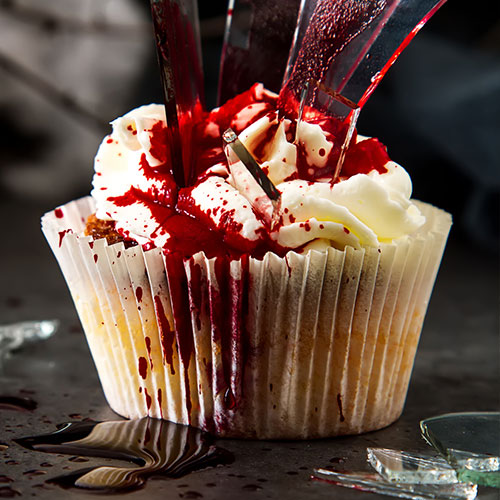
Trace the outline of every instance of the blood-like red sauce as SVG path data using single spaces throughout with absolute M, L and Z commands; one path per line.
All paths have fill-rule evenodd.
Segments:
M 62 246 L 63 240 L 66 234 L 71 233 L 72 233 L 72 231 L 71 229 L 67 229 L 58 232 L 59 236 L 59 248 Z
M 142 357 L 139 357 L 138 362 L 138 369 L 139 373 L 142 378 L 142 379 L 146 379 L 147 375 L 147 362 L 146 358 Z
M 175 369 L 173 365 L 173 352 L 175 333 L 170 324 L 166 315 L 161 299 L 158 295 L 154 295 L 154 302 L 155 310 L 163 353 L 164 361 L 170 367 L 170 371 L 173 376 L 175 373 Z
M 339 411 L 339 416 L 340 422 L 344 422 L 345 421 L 345 417 L 343 413 L 342 401 L 342 397 L 340 393 L 338 393 L 337 396 L 337 403 Z
M 160 409 L 160 414 L 163 419 L 162 402 L 162 391 L 160 387 L 157 391 L 157 399 L 158 405 Z
M 202 279 L 202 273 L 201 266 L 191 259 L 189 262 L 190 273 L 189 286 L 191 301 L 191 311 L 195 318 L 197 330 L 200 330 L 202 325 L 201 322 L 201 314 L 209 312 L 205 310 L 208 302 L 207 292 L 205 284 L 206 279 Z M 204 304 L 205 308 L 202 308 Z
M 152 403 L 152 399 L 147 390 L 147 388 L 144 388 L 144 393 L 147 407 L 148 411 L 150 410 Z
M 152 371 L 154 367 L 153 362 L 151 350 L 151 340 L 147 335 L 145 338 L 145 342 L 148 354 L 149 361 L 151 368 Z
M 264 134 L 260 137 L 258 143 L 254 145 L 253 150 L 253 154 L 257 161 L 263 162 L 265 158 L 266 149 L 271 143 L 274 138 L 279 125 L 277 121 L 271 124 L 266 130 Z
M 170 156 L 168 149 L 168 145 L 170 142 L 169 133 L 169 129 L 161 122 L 155 123 L 150 131 L 150 139 L 151 143 L 150 152 L 153 157 L 160 161 L 162 165 L 167 165 L 167 161 L 169 160 Z
M 288 249 L 277 246 L 266 230 L 260 231 L 259 239 L 251 240 L 242 236 L 242 224 L 235 221 L 234 210 L 228 209 L 223 202 L 211 211 L 203 210 L 196 204 L 191 193 L 197 183 L 196 179 L 191 179 L 191 185 L 185 188 L 178 188 L 168 164 L 169 154 L 167 150 L 168 130 L 161 121 L 149 129 L 152 156 L 162 163 L 152 168 L 143 153 L 140 160 L 140 169 L 151 187 L 145 192 L 133 186 L 121 196 L 107 198 L 118 207 L 125 207 L 138 203 L 147 207 L 153 220 L 151 238 L 168 235 L 168 247 L 163 250 L 168 254 L 178 253 L 186 258 L 203 250 L 208 257 L 225 256 L 237 258 L 247 254 L 257 257 L 263 256 L 268 250 L 283 256 Z M 202 180 L 206 178 L 205 170 L 218 162 L 225 164 L 225 157 L 222 147 L 220 135 L 226 128 L 231 127 L 238 133 L 244 128 L 266 114 L 275 112 L 278 102 L 276 96 L 255 85 L 247 91 L 230 100 L 224 105 L 209 113 L 204 112 L 201 118 L 193 123 L 192 153 L 194 169 L 192 174 Z M 319 168 L 309 163 L 304 146 L 299 140 L 297 147 L 297 173 L 292 175 L 288 180 L 296 178 L 313 181 L 330 177 L 334 174 L 340 153 L 339 137 L 345 137 L 348 124 L 326 116 L 311 108 L 307 110 L 308 122 L 320 125 L 334 146 L 328 154 L 322 148 L 318 153 L 321 157 L 327 155 L 325 167 Z M 389 158 L 383 145 L 374 138 L 355 144 L 355 139 L 347 150 L 343 167 L 340 174 L 342 178 L 375 170 L 382 173 L 386 170 L 384 166 Z M 276 120 L 266 131 L 259 142 L 253 145 L 253 152 L 258 161 L 263 161 L 268 147 L 274 139 L 278 125 Z M 235 120 L 241 110 L 251 108 L 257 110 L 249 121 Z M 288 132 L 294 134 L 294 123 Z M 290 214 L 290 223 L 295 221 Z M 288 98 L 295 99 L 291 93 Z
M 169 288 L 169 292 L 175 329 L 175 336 L 178 353 L 184 375 L 185 387 L 185 399 L 189 423 L 191 418 L 191 388 L 188 374 L 192 356 L 194 353 L 194 341 L 190 316 L 188 288 L 188 281 L 185 272 L 182 254 L 175 253 L 165 255 L 165 263 Z
M 362 141 L 350 147 L 347 151 L 340 175 L 343 177 L 350 177 L 357 174 L 367 174 L 374 169 L 381 174 L 388 172 L 385 166 L 390 159 L 387 153 L 386 147 L 376 138 L 370 138 Z

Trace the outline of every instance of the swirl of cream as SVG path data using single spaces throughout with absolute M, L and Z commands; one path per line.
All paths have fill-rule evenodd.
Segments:
M 164 106 L 153 104 L 135 109 L 112 122 L 113 132 L 105 137 L 98 150 L 94 163 L 93 189 L 91 193 L 96 202 L 96 215 L 99 219 L 116 221 L 116 229 L 125 236 L 132 238 L 142 244 L 152 241 L 158 246 L 163 246 L 168 238 L 168 234 L 158 231 L 159 225 L 173 213 L 177 190 L 172 176 L 160 168 L 165 160 L 165 148 L 158 144 L 158 136 L 163 136 L 166 129 Z
M 391 161 L 384 165 L 388 172 L 381 174 L 374 170 L 368 174 L 358 174 L 332 185 L 327 182 L 310 182 L 295 180 L 279 184 L 278 189 L 282 192 L 281 205 L 282 224 L 273 236 L 283 247 L 297 248 L 319 239 L 324 245 L 342 248 L 347 245 L 357 248 L 363 245 L 372 246 L 408 235 L 420 227 L 425 221 L 419 210 L 409 199 L 411 192 L 411 181 L 406 171 L 402 167 Z M 318 240 L 314 248 L 318 248 Z

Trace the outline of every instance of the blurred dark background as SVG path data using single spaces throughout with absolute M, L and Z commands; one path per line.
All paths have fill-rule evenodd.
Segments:
M 25 203 L 48 209 L 89 192 L 95 152 L 112 119 L 141 104 L 162 101 L 148 1 L 136 0 L 0 0 L 0 195 L 3 201 Z M 435 204 L 451 212 L 454 218 L 453 238 L 477 245 L 490 252 L 498 252 L 499 238 L 500 138 L 500 2 L 473 3 L 462 0 L 449 0 L 428 23 L 398 60 L 363 110 L 358 125 L 360 133 L 376 136 L 387 145 L 392 158 L 408 170 L 413 180 L 415 197 Z M 207 100 L 209 107 L 215 104 L 219 61 L 227 2 L 223 0 L 199 3 Z

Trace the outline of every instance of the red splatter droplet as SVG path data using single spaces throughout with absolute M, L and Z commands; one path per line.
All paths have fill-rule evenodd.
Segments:
M 61 248 L 64 237 L 67 233 L 72 233 L 72 230 L 70 229 L 68 229 L 66 230 L 61 231 L 57 234 L 59 234 L 59 248 L 60 246 Z
M 342 404 L 342 398 L 340 393 L 338 393 L 337 396 L 337 402 L 339 410 L 340 418 L 340 422 L 344 422 L 345 421 L 345 417 L 343 413 Z
M 160 411 L 160 414 L 163 419 L 162 402 L 162 391 L 160 387 L 157 392 L 157 399 Z
M 147 375 L 147 362 L 146 358 L 142 357 L 139 357 L 138 362 L 138 369 L 140 376 L 144 379 L 146 379 Z
M 149 410 L 151 408 L 152 400 L 151 396 L 148 393 L 147 389 L 145 388 L 144 387 L 144 391 L 146 399 L 147 409 Z

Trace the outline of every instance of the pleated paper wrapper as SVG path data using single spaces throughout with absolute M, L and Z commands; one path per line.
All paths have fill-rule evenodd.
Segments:
M 202 252 L 186 260 L 174 255 L 165 257 L 160 249 L 144 250 L 139 246 L 125 248 L 122 242 L 109 246 L 105 239 L 94 240 L 83 235 L 86 217 L 95 211 L 91 197 L 69 203 L 43 216 L 42 229 L 62 269 L 82 323 L 107 401 L 114 411 L 127 418 L 155 417 L 194 426 L 220 436 L 265 439 L 306 439 L 358 433 L 381 428 L 395 421 L 402 412 L 424 317 L 451 224 L 450 214 L 426 204 L 416 202 L 428 221 L 417 233 L 377 248 L 313 251 L 303 255 L 291 251 L 283 259 L 270 252 L 261 260 L 245 257 L 231 261 L 221 257 L 207 259 Z

